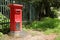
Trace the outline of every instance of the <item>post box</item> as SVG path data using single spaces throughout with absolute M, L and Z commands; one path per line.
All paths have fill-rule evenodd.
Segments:
M 22 9 L 23 5 L 15 4 L 11 4 L 9 5 L 10 9 L 10 31 L 22 31 Z

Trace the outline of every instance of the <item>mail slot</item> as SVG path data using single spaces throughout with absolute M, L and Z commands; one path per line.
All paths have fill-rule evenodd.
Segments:
M 20 9 L 16 9 L 16 13 L 20 13 L 21 10 Z

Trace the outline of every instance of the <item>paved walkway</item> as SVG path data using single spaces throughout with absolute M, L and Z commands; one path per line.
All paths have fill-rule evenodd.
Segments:
M 55 34 L 46 35 L 41 32 L 35 31 L 29 31 L 27 35 L 26 36 L 21 38 L 17 37 L 11 37 L 7 35 L 4 35 L 4 39 L 2 40 L 54 40 L 56 36 Z

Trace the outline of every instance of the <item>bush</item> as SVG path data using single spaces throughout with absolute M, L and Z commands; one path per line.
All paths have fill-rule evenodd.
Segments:
M 9 32 L 9 19 L 5 16 L 1 14 L 3 13 L 0 13 L 0 32 L 7 33 Z
M 0 37 L 4 35 L 2 34 L 4 33 L 0 32 Z
M 28 25 L 30 26 L 26 28 L 28 28 L 41 31 L 44 31 L 48 29 L 53 29 L 57 27 L 59 25 L 60 21 L 59 19 L 55 18 L 54 19 L 52 18 L 47 17 L 42 19 L 40 20 L 42 21 L 35 21 L 31 23 L 33 24 Z

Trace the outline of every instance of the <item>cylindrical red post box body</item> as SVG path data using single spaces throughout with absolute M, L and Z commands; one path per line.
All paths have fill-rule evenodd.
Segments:
M 11 4 L 9 5 L 10 9 L 10 31 L 22 31 L 22 9 L 23 5 L 15 4 Z

